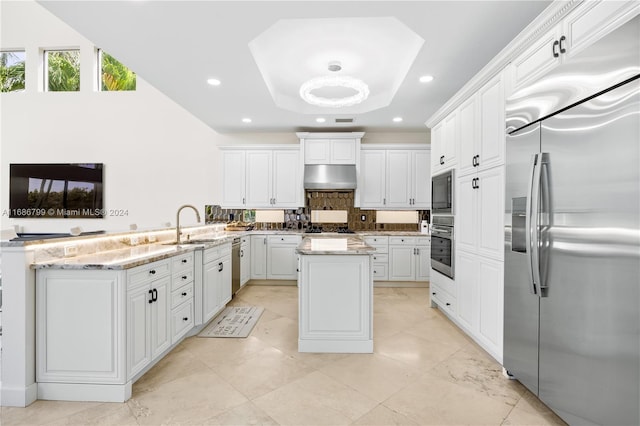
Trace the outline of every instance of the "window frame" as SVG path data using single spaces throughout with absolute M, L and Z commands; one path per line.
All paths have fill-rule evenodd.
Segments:
M 80 92 L 82 88 L 81 69 L 82 69 L 81 62 L 81 49 L 78 47 L 59 47 L 57 48 L 50 48 L 42 49 L 43 69 L 43 91 L 46 92 L 56 93 L 57 92 L 70 92 L 68 93 Z M 78 64 L 78 72 L 79 76 L 78 81 L 78 89 L 71 91 L 62 91 L 50 90 L 49 83 L 49 63 L 48 56 L 49 52 L 65 52 L 68 51 L 74 51 L 78 52 L 79 59 Z

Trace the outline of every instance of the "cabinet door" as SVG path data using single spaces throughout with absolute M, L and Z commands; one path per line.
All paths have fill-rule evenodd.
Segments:
M 267 275 L 266 272 L 267 238 L 266 236 L 253 235 L 250 240 L 251 248 L 251 254 L 250 258 L 251 266 L 250 279 L 266 279 Z
M 250 263 L 251 256 L 250 243 L 244 243 L 241 245 L 240 256 L 240 268 L 241 274 L 240 283 L 242 287 L 250 280 L 251 262 Z
M 356 139 L 331 139 L 330 142 L 330 164 L 356 164 Z
M 412 155 L 412 164 L 411 168 L 412 178 L 412 193 L 413 201 L 411 207 L 417 209 L 431 209 L 431 156 L 429 150 L 415 150 Z
M 504 266 L 503 262 L 483 258 L 479 256 L 477 269 L 479 310 L 480 311 L 478 332 L 481 338 L 485 343 L 489 352 L 496 356 L 499 362 L 502 362 L 503 336 L 503 301 L 504 283 L 503 279 Z
M 385 150 L 363 150 L 361 153 L 361 163 L 360 178 L 358 182 L 358 191 L 360 191 L 360 207 L 365 208 L 385 207 L 385 204 L 386 154 Z
M 219 276 L 217 284 L 218 284 L 217 291 L 217 303 L 218 309 L 222 309 L 232 298 L 232 280 L 231 273 L 232 275 L 231 264 L 231 256 L 226 256 L 219 261 L 222 263 L 222 267 L 218 271 Z
M 411 152 L 407 150 L 388 150 L 386 153 L 386 206 L 394 208 L 409 208 L 411 205 L 411 167 L 412 163 L 411 158 Z
M 250 150 L 246 152 L 246 173 L 247 179 L 246 188 L 246 206 L 249 208 L 264 207 L 271 207 L 272 191 L 272 151 L 262 150 Z
M 437 174 L 443 167 L 442 148 L 443 138 L 444 120 L 437 124 L 439 125 L 434 126 L 431 131 L 431 168 L 432 174 Z
M 416 281 L 428 281 L 430 278 L 430 272 L 431 268 L 430 261 L 430 248 L 427 244 L 426 246 L 417 246 L 416 249 Z
M 220 286 L 219 281 L 221 277 L 219 270 L 222 265 L 223 265 L 221 261 L 217 260 L 205 264 L 203 274 L 203 323 L 205 324 L 218 312 L 219 308 L 218 299 L 219 301 L 218 290 Z
M 221 152 L 222 163 L 220 180 L 222 183 L 222 197 L 221 206 L 227 208 L 240 207 L 244 207 L 245 203 L 245 151 L 232 150 Z
M 455 229 L 456 249 L 461 249 L 473 252 L 476 248 L 476 218 L 479 213 L 476 209 L 476 198 L 478 190 L 473 188 L 476 177 L 475 173 L 457 178 L 456 196 L 457 203 L 456 208 Z
M 456 164 L 457 160 L 458 142 L 459 144 L 458 135 L 459 137 L 457 111 L 454 111 L 444 119 L 444 137 L 443 142 L 441 145 L 441 156 L 443 156 L 444 162 L 443 168 L 447 169 Z
M 478 139 L 479 141 L 478 110 L 477 96 L 474 95 L 460 106 L 459 113 L 460 144 L 459 163 L 459 175 L 461 176 L 475 172 L 476 168 L 474 165 L 474 157 L 479 154 Z
M 300 168 L 299 159 L 299 151 L 291 150 L 273 150 L 273 197 L 273 207 L 286 207 L 290 208 L 299 207 L 302 203 L 302 179 L 299 172 Z
M 389 245 L 389 281 L 414 281 L 415 279 L 416 262 L 415 247 L 412 245 Z
M 151 288 L 154 292 L 156 300 L 149 305 L 150 313 L 151 335 L 151 359 L 153 360 L 163 353 L 171 344 L 170 299 L 170 278 L 166 277 L 155 281 L 151 284 Z
M 516 91 L 528 85 L 538 78 L 544 75 L 557 66 L 560 62 L 560 56 L 554 58 L 553 51 L 553 45 L 555 41 L 559 39 L 561 30 L 560 24 L 543 35 L 517 58 L 512 61 L 511 69 L 512 75 L 512 81 L 514 85 L 514 90 Z
M 297 245 L 287 244 L 281 245 L 276 244 L 272 245 L 268 245 L 267 262 L 267 279 L 274 279 L 293 280 L 297 279 L 297 257 L 295 251 Z
M 456 285 L 457 293 L 456 297 L 457 303 L 457 316 L 462 325 L 467 328 L 470 332 L 476 333 L 478 328 L 479 318 L 479 304 L 477 284 L 477 278 L 476 255 L 458 249 L 455 256 L 455 270 L 457 286 Z
M 477 232 L 476 246 L 478 251 L 478 254 L 500 260 L 504 259 L 504 167 L 501 166 L 479 173 L 477 183 L 478 189 L 474 190 L 477 194 L 477 202 L 476 206 L 470 213 L 475 215 L 477 221 L 474 225 Z M 458 229 L 458 221 L 455 228 Z
M 150 344 L 151 346 L 151 335 L 149 301 L 151 300 L 150 289 L 149 285 L 143 285 L 127 292 L 127 307 L 128 359 L 129 371 L 128 378 L 130 379 L 134 376 L 150 363 L 151 359 Z
M 504 164 L 505 138 L 505 104 L 504 85 L 502 72 L 480 89 L 479 93 L 481 117 L 480 122 L 480 141 L 478 154 L 479 170 L 485 170 L 489 168 Z
M 324 139 L 304 139 L 304 164 L 330 164 L 331 159 L 330 156 L 330 140 Z

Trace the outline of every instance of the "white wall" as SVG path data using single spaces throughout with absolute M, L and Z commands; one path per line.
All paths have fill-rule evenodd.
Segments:
M 25 92 L 0 94 L 0 228 L 18 225 L 23 232 L 68 232 L 72 227 L 81 226 L 85 231 L 100 230 L 125 230 L 134 222 L 141 228 L 153 228 L 167 222 L 175 223 L 175 214 L 179 206 L 186 203 L 193 204 L 202 211 L 205 204 L 215 204 L 220 198 L 218 146 L 241 144 L 263 144 L 298 143 L 295 133 L 260 133 L 218 134 L 138 76 L 136 92 L 97 92 L 95 74 L 95 45 L 34 1 L 0 1 L 0 49 L 26 49 L 26 88 Z M 10 219 L 2 213 L 9 207 L 9 164 L 31 162 L 104 162 L 105 209 L 126 210 L 127 216 L 109 216 L 104 219 Z M 81 91 L 68 93 L 43 93 L 41 62 L 43 48 L 81 48 Z M 362 143 L 429 143 L 429 132 L 425 127 L 425 132 L 366 133 Z M 192 213 L 184 213 L 184 225 L 196 223 Z

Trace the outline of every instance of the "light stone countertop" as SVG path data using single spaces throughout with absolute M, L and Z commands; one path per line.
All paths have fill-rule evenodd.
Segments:
M 322 234 L 314 234 L 314 236 L 306 236 L 296 250 L 297 254 L 308 255 L 373 255 L 377 249 L 368 245 L 360 238 L 356 236 L 343 236 L 346 234 L 339 234 L 340 238 L 335 234 L 328 236 L 322 236 Z M 340 241 L 338 240 L 346 240 L 346 247 L 343 249 L 336 248 Z M 316 245 L 313 240 L 320 243 Z M 321 244 L 326 241 L 328 244 Z

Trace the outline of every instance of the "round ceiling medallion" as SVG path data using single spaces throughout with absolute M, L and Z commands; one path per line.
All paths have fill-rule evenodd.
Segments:
M 323 76 L 311 79 L 302 84 L 299 91 L 301 98 L 310 104 L 322 107 L 332 107 L 336 108 L 350 106 L 358 104 L 365 100 L 369 95 L 369 86 L 359 79 L 347 76 Z M 339 98 L 327 98 L 314 95 L 310 92 L 325 87 L 342 87 L 355 90 L 357 93 L 351 96 Z

